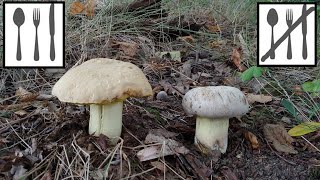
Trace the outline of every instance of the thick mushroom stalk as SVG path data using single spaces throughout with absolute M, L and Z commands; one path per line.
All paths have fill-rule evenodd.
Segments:
M 214 119 L 210 118 L 200 117 L 198 116 L 196 120 L 196 125 L 195 144 L 204 151 L 201 147 L 209 148 L 211 150 L 218 150 L 222 153 L 225 153 L 227 149 L 228 141 L 228 135 L 229 119 L 227 118 Z
M 115 102 L 110 104 L 102 105 L 91 104 L 90 107 L 90 111 L 89 130 L 89 134 L 93 134 L 96 136 L 100 136 L 98 135 L 103 134 L 110 138 L 111 142 L 117 142 L 117 141 L 121 134 L 122 124 L 122 117 L 123 101 L 119 101 L 121 102 Z

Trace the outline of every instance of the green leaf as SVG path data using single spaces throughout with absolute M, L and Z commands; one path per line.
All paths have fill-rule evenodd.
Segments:
M 319 129 L 320 129 L 320 123 L 318 122 L 305 122 L 307 123 L 303 123 L 296 126 L 289 130 L 288 133 L 291 136 L 301 136 L 315 131 Z
M 290 114 L 296 118 L 297 118 L 297 113 L 294 106 L 292 102 L 286 99 L 283 99 L 281 102 L 281 103 L 286 109 Z
M 306 82 L 302 84 L 302 87 L 305 92 L 312 92 L 317 93 L 315 92 L 320 92 L 320 79 L 316 79 L 316 80 Z
M 313 84 L 312 82 L 306 82 L 302 84 L 302 87 L 305 92 L 312 92 L 313 90 L 314 85 Z
M 317 104 L 310 110 L 309 119 L 312 119 L 316 114 L 317 116 L 318 111 L 320 111 L 320 103 Z
M 258 77 L 262 76 L 262 75 L 264 71 L 265 70 L 261 67 L 253 66 L 251 67 L 242 73 L 241 76 L 242 81 L 245 81 L 243 82 L 251 80 L 254 77 Z

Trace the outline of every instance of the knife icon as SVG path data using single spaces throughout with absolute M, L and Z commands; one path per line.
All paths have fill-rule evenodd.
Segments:
M 307 16 L 305 16 L 306 14 L 306 4 L 304 4 L 302 10 L 302 15 L 306 17 L 302 20 L 302 30 L 303 40 L 303 44 L 302 55 L 303 59 L 307 59 L 308 54 L 307 53 L 307 44 L 306 40 L 307 30 L 307 24 L 306 19 L 307 21 Z
M 54 9 L 54 5 L 53 2 L 50 6 L 49 18 L 50 34 L 51 38 L 50 49 L 50 57 L 51 61 L 54 61 L 55 59 L 55 51 L 54 40 L 55 28 Z

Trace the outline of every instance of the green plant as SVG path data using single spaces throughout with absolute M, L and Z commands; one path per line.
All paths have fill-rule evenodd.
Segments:
M 288 132 L 290 136 L 301 136 L 318 130 L 319 128 L 320 130 L 320 123 L 318 122 L 303 122 L 289 130 Z M 285 99 L 281 101 L 281 105 L 283 105 L 286 109 L 294 118 L 300 122 L 303 121 L 299 118 L 297 110 L 296 109 L 293 104 L 290 100 Z M 316 114 L 320 109 L 320 104 L 317 104 L 316 107 L 315 107 L 310 111 L 309 118 L 310 120 L 313 116 L 317 115 Z
M 296 119 L 300 121 L 298 118 L 297 114 L 298 116 L 298 114 L 293 104 L 290 100 L 284 99 L 281 101 L 281 105 L 284 106 L 287 111 Z
M 288 134 L 291 136 L 300 136 L 316 131 L 320 129 L 320 123 L 318 122 L 304 122 L 306 123 L 302 123 L 294 127 L 288 131 Z
M 305 92 L 309 92 L 315 94 L 319 93 L 320 91 L 320 79 L 316 79 L 316 80 L 306 82 L 302 84 L 302 87 Z
M 242 81 L 244 81 L 245 82 L 250 80 L 255 77 L 256 78 L 261 77 L 263 73 L 266 69 L 261 67 L 253 66 L 251 67 L 242 73 L 241 76 Z

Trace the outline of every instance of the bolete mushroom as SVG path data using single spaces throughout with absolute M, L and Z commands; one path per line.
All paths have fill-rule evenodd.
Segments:
M 129 97 L 143 97 L 152 95 L 152 88 L 144 74 L 138 67 L 131 63 L 105 58 L 98 58 L 87 61 L 76 67 L 71 69 L 62 76 L 54 86 L 52 90 L 52 94 L 58 97 L 59 101 L 80 104 L 90 104 L 89 134 L 93 134 L 96 136 L 103 134 L 110 138 L 111 142 L 116 143 L 121 134 L 122 124 L 122 117 L 123 101 Z
M 195 143 L 199 148 L 203 147 L 208 148 L 205 150 L 218 150 L 222 153 L 226 152 L 228 141 L 228 136 L 229 118 L 234 117 L 238 117 L 243 115 L 249 111 L 249 105 L 244 94 L 238 89 L 233 87 L 225 86 L 210 86 L 208 87 L 198 87 L 191 90 L 187 92 L 183 98 L 182 105 L 186 113 L 190 115 L 196 115 L 196 122 Z

